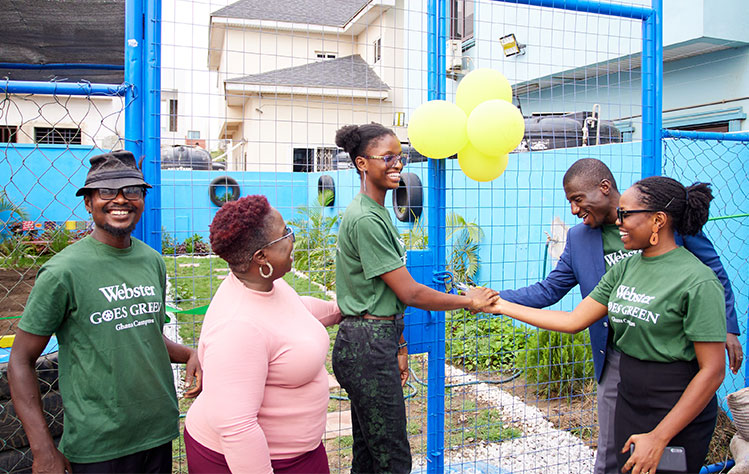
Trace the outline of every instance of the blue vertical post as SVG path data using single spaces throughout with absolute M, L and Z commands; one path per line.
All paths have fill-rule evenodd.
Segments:
M 434 311 L 431 320 L 436 326 L 434 331 L 435 337 L 428 353 L 427 448 L 427 474 L 444 473 L 445 359 L 445 313 Z M 429 245 L 433 258 L 434 272 L 444 271 L 445 253 L 446 202 L 446 160 L 429 159 L 429 187 L 427 204 Z M 446 87 L 445 64 L 447 5 L 446 0 L 429 0 L 428 7 L 428 100 L 444 99 Z M 442 290 L 442 285 L 434 282 L 435 289 Z
M 144 137 L 144 153 L 143 170 L 146 181 L 153 186 L 153 191 L 147 195 L 146 208 L 142 220 L 144 242 L 161 253 L 161 192 L 160 129 L 161 51 L 161 0 L 146 0 L 145 17 L 145 46 L 144 55 L 146 67 L 144 71 L 144 80 L 145 88 L 144 92 L 145 108 L 143 117 Z
M 133 153 L 142 166 L 145 180 L 154 187 L 146 195 L 144 212 L 134 234 L 138 238 L 156 250 L 161 252 L 160 157 L 159 119 L 160 101 L 160 18 L 161 4 L 160 0 L 126 0 L 125 51 L 125 82 L 129 87 L 126 95 L 125 124 L 125 148 Z
M 662 135 L 661 137 L 662 123 L 663 62 L 662 7 L 662 0 L 652 0 L 652 13 L 643 21 L 642 30 L 643 37 L 641 79 L 642 91 L 642 148 L 641 167 L 642 177 L 661 175 Z

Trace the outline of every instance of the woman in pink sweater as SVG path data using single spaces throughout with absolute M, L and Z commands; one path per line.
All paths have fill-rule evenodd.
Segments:
M 184 435 L 189 473 L 328 473 L 327 457 L 322 442 L 329 396 L 328 379 L 324 364 L 329 346 L 329 337 L 324 327 L 338 323 L 341 318 L 336 302 L 300 296 L 281 277 L 291 269 L 294 234 L 286 225 L 280 213 L 270 206 L 265 196 L 255 195 L 226 203 L 217 213 L 211 225 L 210 240 L 213 251 L 229 263 L 231 272 L 218 289 L 206 314 L 199 341 L 198 354 L 203 370 L 203 391 L 187 413 Z

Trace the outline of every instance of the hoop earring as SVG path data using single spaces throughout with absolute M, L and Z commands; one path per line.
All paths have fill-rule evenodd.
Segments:
M 652 229 L 652 233 L 649 240 L 650 244 L 653 246 L 657 245 L 659 241 L 658 227 L 657 224 L 654 224 Z
M 266 279 L 270 278 L 273 272 L 273 268 L 271 264 L 267 261 L 266 264 L 259 266 L 259 272 L 262 277 Z M 264 273 L 263 270 L 264 265 L 267 265 L 269 269 L 267 274 Z

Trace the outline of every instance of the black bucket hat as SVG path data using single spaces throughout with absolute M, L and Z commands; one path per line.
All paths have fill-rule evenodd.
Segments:
M 143 174 L 138 167 L 134 156 L 131 152 L 123 150 L 119 150 L 108 153 L 97 155 L 90 159 L 90 168 L 88 172 L 84 186 L 77 190 L 76 196 L 81 196 L 86 194 L 86 190 L 92 190 L 102 188 L 118 189 L 129 186 L 140 186 L 151 188 L 144 180 Z

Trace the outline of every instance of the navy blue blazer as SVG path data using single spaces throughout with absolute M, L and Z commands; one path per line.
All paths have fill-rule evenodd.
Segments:
M 556 266 L 543 281 L 520 289 L 500 291 L 501 297 L 508 301 L 536 308 L 543 308 L 557 303 L 574 287 L 579 284 L 583 299 L 593 290 L 605 273 L 602 233 L 601 228 L 592 228 L 581 223 L 571 228 L 568 232 L 565 248 Z M 712 244 L 702 232 L 695 236 L 681 236 L 676 233 L 676 244 L 684 246 L 714 271 L 725 289 L 727 332 L 735 334 L 740 334 L 734 304 L 734 297 L 730 282 L 723 266 Z M 607 316 L 589 326 L 596 380 L 600 380 L 606 357 L 609 319 Z

